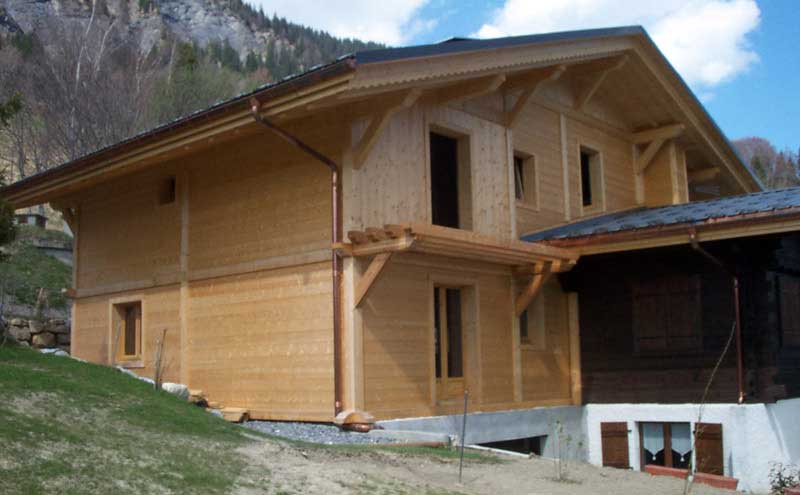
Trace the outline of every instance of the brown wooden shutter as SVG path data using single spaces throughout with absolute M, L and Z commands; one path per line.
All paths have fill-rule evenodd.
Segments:
M 697 423 L 695 426 L 695 446 L 697 469 L 698 472 L 719 475 L 724 475 L 723 462 L 722 425 L 709 423 Z
M 603 461 L 603 466 L 613 467 L 627 470 L 630 466 L 629 460 L 628 439 L 628 427 L 626 422 L 602 422 L 601 427 L 602 453 Z

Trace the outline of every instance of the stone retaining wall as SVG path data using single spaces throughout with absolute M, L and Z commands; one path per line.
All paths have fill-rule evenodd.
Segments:
M 6 337 L 14 340 L 22 345 L 29 345 L 36 348 L 59 348 L 70 353 L 70 324 L 68 320 L 62 319 L 43 319 L 45 320 L 31 319 L 13 318 L 9 320 L 3 320 L 3 326 Z

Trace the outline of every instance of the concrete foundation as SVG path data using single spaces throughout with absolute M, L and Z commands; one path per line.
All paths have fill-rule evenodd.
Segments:
M 586 461 L 598 465 L 602 464 L 601 422 L 626 421 L 628 425 L 629 458 L 632 469 L 640 470 L 639 422 L 687 422 L 693 425 L 697 422 L 700 406 L 696 404 L 591 404 L 586 406 L 544 407 L 534 409 L 467 414 L 466 444 L 479 444 L 547 435 L 543 451 L 544 457 L 563 457 Z M 739 478 L 739 490 L 762 492 L 769 492 L 769 472 L 774 462 L 800 465 L 800 397 L 771 404 L 708 404 L 703 407 L 701 422 L 723 424 L 724 475 Z M 448 435 L 458 444 L 462 429 L 462 415 L 451 415 L 381 421 L 377 423 L 388 432 L 394 430 L 406 432 L 412 431 Z

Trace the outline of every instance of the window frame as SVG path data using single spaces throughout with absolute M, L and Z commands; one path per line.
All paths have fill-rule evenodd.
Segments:
M 579 203 L 581 215 L 593 214 L 607 211 L 606 210 L 605 173 L 604 166 L 604 154 L 601 147 L 588 142 L 580 141 L 577 148 L 577 170 L 579 190 Z M 583 202 L 584 188 L 582 156 L 585 154 L 589 154 L 592 160 L 589 165 L 589 183 L 592 200 L 587 206 Z
M 517 206 L 531 209 L 534 211 L 540 211 L 540 190 L 539 169 L 536 155 L 515 148 L 512 154 L 512 169 L 514 180 L 514 196 Z M 522 197 L 517 197 L 518 185 L 517 160 L 521 160 L 522 172 Z
M 433 183 L 431 175 L 432 166 L 431 159 L 431 133 L 439 134 L 457 141 L 458 198 L 459 230 L 472 231 L 475 217 L 474 208 L 474 192 L 473 181 L 474 169 L 473 158 L 475 154 L 473 148 L 475 141 L 472 130 L 448 123 L 426 122 L 425 127 L 425 175 L 427 194 L 427 206 L 428 222 L 433 225 Z
M 143 368 L 145 359 L 146 315 L 146 307 L 143 295 L 130 296 L 112 299 L 109 303 L 109 345 L 108 354 L 110 363 L 128 368 Z M 132 355 L 125 354 L 124 346 L 125 342 L 125 329 L 121 326 L 125 324 L 125 310 L 131 307 L 138 307 L 139 315 L 139 326 L 133 331 L 137 332 L 136 338 L 136 353 Z

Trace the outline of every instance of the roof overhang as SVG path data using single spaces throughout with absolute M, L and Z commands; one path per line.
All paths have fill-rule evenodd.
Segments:
M 794 232 L 800 231 L 800 208 L 788 208 L 777 211 L 760 212 L 740 215 L 714 218 L 700 222 L 690 222 L 586 236 L 563 239 L 539 241 L 541 244 L 573 250 L 582 256 L 629 251 L 686 244 L 691 244 L 693 235 L 698 242 L 704 242 Z

